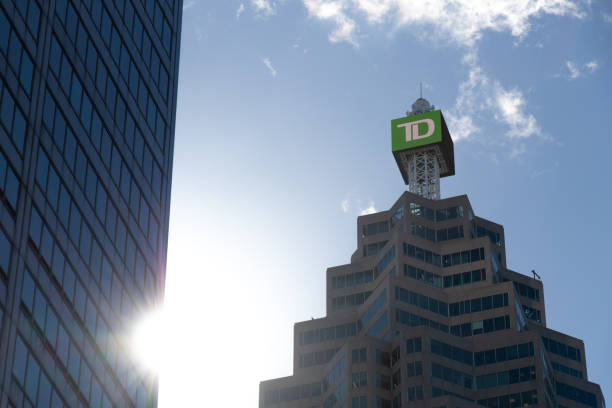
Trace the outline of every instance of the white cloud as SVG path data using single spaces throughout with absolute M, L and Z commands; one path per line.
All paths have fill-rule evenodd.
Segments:
M 569 79 L 575 79 L 581 76 L 581 75 L 580 71 L 576 65 L 573 61 L 566 61 L 566 66 L 569 72 Z
M 350 207 L 349 201 L 348 198 L 345 198 L 341 203 L 342 212 L 347 213 Z
M 366 215 L 376 213 L 377 211 L 375 207 L 375 205 L 373 201 L 370 201 L 369 205 L 367 208 L 363 209 L 360 211 L 360 215 Z
M 604 22 L 611 24 L 612 24 L 612 15 L 604 12 L 602 15 Z
M 597 60 L 593 60 L 586 63 L 585 66 L 591 73 L 594 73 L 599 67 Z
M 276 3 L 270 0 L 251 0 L 252 5 L 255 7 L 257 13 L 267 16 L 274 15 L 276 12 Z
M 268 69 L 269 70 L 272 77 L 276 77 L 277 73 L 277 72 L 273 66 L 269 58 L 265 57 L 261 60 Z
M 245 8 L 245 7 L 243 3 L 241 3 L 236 11 L 236 19 L 238 20 L 241 14 L 244 12 Z
M 335 42 L 345 41 L 357 46 L 357 42 L 355 34 L 358 30 L 356 20 L 364 15 L 368 24 L 386 24 L 396 29 L 405 26 L 418 26 L 432 29 L 425 38 L 439 37 L 460 45 L 473 46 L 481 37 L 484 31 L 489 30 L 500 32 L 508 32 L 515 37 L 523 38 L 531 28 L 530 19 L 544 14 L 568 15 L 580 18 L 586 15 L 573 0 L 525 0 L 518 2 L 514 0 L 481 1 L 465 0 L 435 0 L 423 1 L 401 0 L 302 0 L 310 15 L 321 20 L 332 21 L 336 26 L 329 36 L 330 41 Z
M 330 41 L 335 43 L 344 41 L 349 43 L 358 48 L 358 44 L 355 37 L 356 23 L 353 19 L 348 17 L 343 10 L 348 3 L 346 0 L 302 0 L 310 15 L 322 20 L 330 20 L 335 24 L 336 28 L 330 33 L 328 37 Z
M 541 130 L 534 116 L 526 111 L 526 101 L 522 92 L 517 88 L 507 89 L 499 81 L 490 79 L 478 64 L 474 54 L 465 56 L 464 61 L 470 68 L 468 79 L 460 84 L 455 106 L 446 113 L 454 140 L 457 141 L 471 138 L 480 133 L 479 127 L 475 124 L 475 119 L 482 116 L 492 117 L 507 129 L 502 139 L 498 138 L 494 141 L 503 144 L 512 143 L 513 147 L 510 156 L 514 157 L 524 152 L 517 144 L 516 139 L 524 139 L 534 136 L 542 136 Z M 489 142 L 493 136 L 487 135 Z

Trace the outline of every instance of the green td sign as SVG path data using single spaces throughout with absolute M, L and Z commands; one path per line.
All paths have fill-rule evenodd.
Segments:
M 404 150 L 434 143 L 441 142 L 442 138 L 441 111 L 436 109 L 436 111 L 428 112 L 412 116 L 395 119 L 391 121 L 392 145 L 392 151 Z

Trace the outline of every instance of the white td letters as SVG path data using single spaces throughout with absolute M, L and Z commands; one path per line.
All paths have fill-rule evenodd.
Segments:
M 409 142 L 413 140 L 417 140 L 426 138 L 432 135 L 435 129 L 435 125 L 433 119 L 424 119 L 416 121 L 397 125 L 398 128 L 405 127 L 405 132 L 406 142 Z M 424 122 L 427 126 L 427 132 L 421 136 L 419 133 L 419 124 Z

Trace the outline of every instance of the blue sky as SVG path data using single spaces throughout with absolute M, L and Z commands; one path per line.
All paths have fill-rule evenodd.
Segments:
M 505 225 L 508 267 L 525 274 L 534 268 L 544 279 L 548 326 L 585 340 L 590 380 L 599 383 L 611 401 L 612 304 L 607 294 L 612 283 L 611 193 L 607 162 L 612 147 L 610 125 L 612 77 L 612 3 L 603 1 L 541 0 L 478 2 L 467 0 L 277 0 L 207 1 L 185 0 L 184 5 L 165 307 L 175 323 L 174 355 L 161 374 L 160 406 L 257 406 L 259 380 L 291 375 L 293 322 L 324 316 L 325 268 L 349 262 L 356 245 L 356 217 L 363 212 L 388 209 L 406 188 L 390 152 L 389 120 L 403 116 L 417 96 L 422 81 L 424 97 L 443 111 L 455 141 L 456 176 L 442 180 L 442 197 L 467 194 L 477 215 Z

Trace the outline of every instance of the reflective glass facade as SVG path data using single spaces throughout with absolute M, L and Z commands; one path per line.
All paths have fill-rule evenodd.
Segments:
M 0 406 L 79 407 L 148 407 L 157 405 L 157 381 L 136 368 L 128 353 L 125 335 L 139 315 L 160 302 L 164 288 L 182 5 L 181 0 L 0 0 Z

